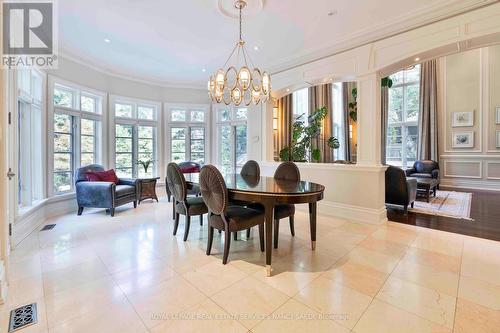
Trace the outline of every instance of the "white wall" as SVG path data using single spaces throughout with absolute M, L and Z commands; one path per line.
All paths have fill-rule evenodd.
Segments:
M 451 55 L 440 59 L 440 89 L 439 93 L 440 127 L 439 139 L 440 153 L 440 161 L 443 186 L 500 190 L 500 147 L 497 147 L 496 139 L 497 131 L 500 131 L 500 124 L 496 124 L 495 108 L 500 106 L 500 45 L 497 45 Z M 473 147 L 467 148 L 457 148 L 452 145 L 453 132 L 471 132 L 475 135 Z M 472 126 L 460 127 L 453 127 L 452 120 L 454 112 L 474 112 L 474 121 Z
M 109 75 L 85 65 L 61 57 L 59 60 L 59 68 L 56 70 L 49 70 L 48 73 L 63 79 L 98 90 L 104 91 L 109 94 L 156 101 L 174 103 L 181 103 L 204 104 L 210 103 L 206 89 L 181 88 L 171 87 L 162 87 L 150 84 Z
M 358 165 L 340 169 L 335 167 L 328 168 L 313 164 L 306 167 L 300 167 L 304 179 L 315 180 L 331 189 L 327 191 L 322 205 L 336 208 L 322 210 L 338 216 L 358 219 L 362 217 L 366 222 L 381 223 L 387 220 L 384 207 L 385 185 L 383 180 L 385 169 L 380 164 L 381 139 L 380 110 L 380 78 L 420 61 L 432 59 L 451 54 L 486 46 L 500 42 L 500 2 L 489 6 L 444 20 L 384 39 L 297 66 L 273 75 L 273 97 L 278 98 L 287 94 L 287 89 L 294 90 L 298 88 L 327 81 L 332 78 L 336 81 L 357 81 L 358 87 Z M 272 142 L 272 134 L 267 130 L 267 138 L 262 142 Z M 265 149 L 265 157 L 269 160 L 269 149 Z M 270 121 L 267 116 L 264 121 Z

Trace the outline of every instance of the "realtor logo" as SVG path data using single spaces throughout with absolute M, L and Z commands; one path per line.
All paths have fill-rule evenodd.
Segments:
M 17 1 L 9 1 L 2 4 L 3 37 L 2 54 L 2 67 L 24 67 L 55 68 L 55 64 L 57 57 L 55 53 L 56 31 L 55 26 L 54 1 L 26 2 L 19 0 Z

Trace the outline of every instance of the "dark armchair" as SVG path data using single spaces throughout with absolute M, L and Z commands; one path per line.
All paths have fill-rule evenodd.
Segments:
M 417 190 L 417 179 L 407 179 L 405 173 L 402 169 L 393 166 L 389 166 L 385 173 L 385 204 L 399 205 L 404 207 L 404 211 L 406 215 L 409 204 L 413 209 L 414 201 L 416 200 Z
M 111 216 L 114 216 L 115 208 L 132 201 L 135 209 L 137 205 L 138 185 L 137 179 L 119 178 L 118 185 L 112 182 L 88 181 L 86 175 L 89 172 L 100 172 L 105 170 L 101 165 L 93 164 L 77 169 L 75 179 L 76 194 L 78 206 L 78 215 L 81 215 L 85 207 L 100 208 L 105 208 L 109 210 Z
M 421 178 L 430 178 L 439 179 L 440 177 L 439 166 L 438 162 L 430 160 L 421 160 L 415 162 L 412 168 L 406 170 L 406 176 L 410 177 Z

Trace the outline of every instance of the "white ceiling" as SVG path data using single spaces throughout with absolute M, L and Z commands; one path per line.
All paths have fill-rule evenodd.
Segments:
M 237 39 L 238 20 L 222 15 L 218 8 L 216 0 L 59 0 L 59 46 L 61 55 L 78 60 L 109 73 L 152 82 L 158 84 L 184 86 L 204 86 L 209 74 L 224 64 Z M 243 34 L 255 65 L 273 72 L 379 38 L 453 14 L 469 10 L 474 7 L 492 1 L 482 0 L 266 0 L 261 12 L 243 20 Z M 259 50 L 255 51 L 253 46 L 258 46 Z

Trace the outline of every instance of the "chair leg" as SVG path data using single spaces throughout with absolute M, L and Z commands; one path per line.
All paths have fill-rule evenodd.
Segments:
M 176 213 L 175 208 L 176 202 L 174 198 L 172 201 L 172 217 L 175 218 Z
M 414 202 L 411 203 L 411 208 L 414 208 Z
M 176 235 L 179 223 L 179 214 L 175 214 L 174 228 L 173 233 L 174 237 Z
M 225 238 L 224 249 L 223 258 L 223 262 L 222 262 L 224 265 L 227 264 L 228 257 L 230 245 L 231 237 L 231 232 L 230 234 L 229 230 L 225 230 Z
M 248 228 L 246 232 L 246 237 L 247 239 L 250 238 L 250 234 L 251 228 Z
M 274 248 L 276 249 L 278 248 L 278 244 L 279 226 L 279 221 L 280 220 L 276 219 L 274 221 Z
M 291 215 L 289 218 L 290 231 L 292 236 L 295 236 L 294 225 L 294 215 Z
M 134 201 L 133 204 L 134 208 L 137 208 L 137 201 Z
M 210 255 L 211 254 L 212 242 L 213 244 L 214 228 L 210 226 L 209 225 L 208 232 L 208 241 L 207 246 L 206 255 Z
M 407 215 L 408 213 L 408 205 L 404 205 L 404 215 Z
M 80 207 L 82 206 L 78 207 L 78 211 L 77 215 L 80 216 L 82 215 L 84 208 L 85 207 Z
M 183 240 L 186 241 L 187 241 L 188 236 L 189 232 L 190 224 L 190 220 L 191 216 L 190 215 L 186 215 L 185 229 L 184 236 Z
M 200 226 L 203 226 L 203 215 L 202 214 L 198 217 L 200 217 Z
M 234 232 L 233 234 L 233 238 L 236 242 L 238 237 L 238 232 Z
M 110 213 L 111 217 L 114 217 L 115 209 L 116 208 L 110 208 Z
M 265 251 L 264 240 L 264 224 L 259 224 L 261 225 L 258 225 L 259 234 L 260 244 L 261 252 L 263 252 Z

